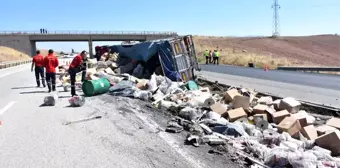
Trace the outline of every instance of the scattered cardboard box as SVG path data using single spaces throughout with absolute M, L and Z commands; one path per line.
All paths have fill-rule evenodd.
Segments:
M 295 113 L 297 114 L 292 114 L 291 116 L 297 119 L 298 120 L 299 120 L 301 127 L 304 127 L 308 125 L 306 117 L 303 113 Z
M 335 130 L 337 131 L 334 131 L 327 133 L 326 134 L 321 136 L 316 139 L 315 138 L 315 143 L 319 146 L 323 148 L 327 149 L 331 151 L 333 156 L 337 156 L 340 155 L 340 134 L 339 130 Z
M 273 120 L 272 115 L 277 111 L 272 107 L 270 107 L 265 110 L 265 111 L 267 115 L 267 121 L 272 122 L 273 122 Z
M 279 109 L 282 110 L 286 110 L 291 113 L 293 114 L 298 112 L 301 106 L 301 103 L 295 99 L 290 97 L 289 97 L 282 99 L 282 100 L 279 105 Z
M 316 128 L 315 129 L 314 125 L 308 125 L 310 126 L 306 126 L 301 129 L 301 132 L 303 136 L 309 140 L 313 140 L 317 138 L 318 136 Z
M 273 102 L 273 100 L 271 96 L 264 96 L 262 97 L 256 101 L 260 104 L 269 105 Z
M 279 107 L 279 106 L 282 100 L 280 99 L 273 101 L 271 105 L 273 105 L 275 110 L 279 111 L 277 110 L 280 110 Z
M 241 95 L 238 91 L 237 89 L 233 89 L 229 90 L 225 93 L 224 98 L 225 103 L 229 103 L 232 102 L 235 96 L 239 96 Z
M 300 130 L 301 128 L 299 121 L 293 117 L 287 117 L 285 118 L 279 123 L 278 128 L 279 132 L 286 132 L 292 136 L 296 135 Z
M 148 89 L 148 85 L 146 84 L 148 84 L 148 80 L 144 80 L 144 79 L 140 81 L 136 84 L 136 88 L 140 89 L 141 90 L 147 90 Z
M 243 96 L 237 95 L 239 96 L 235 96 L 232 103 L 232 106 L 234 109 L 242 107 L 243 109 L 247 110 L 250 106 L 250 97 L 244 96 Z
M 266 113 L 266 109 L 270 107 L 266 106 L 268 105 L 258 104 L 253 108 L 253 113 L 256 114 L 265 114 Z
M 226 107 L 222 104 L 220 103 L 216 103 L 211 106 L 210 107 L 212 110 L 213 111 L 221 115 L 222 115 L 227 112 L 227 108 L 224 108 Z
M 272 119 L 275 124 L 279 124 L 283 119 L 290 116 L 290 113 L 286 110 L 281 110 L 283 111 L 276 112 L 272 114 Z
M 329 119 L 326 124 L 326 125 L 331 126 L 335 128 L 340 129 L 340 119 L 338 118 L 332 117 L 334 118 Z
M 236 121 L 238 119 L 245 117 L 247 117 L 247 115 L 243 108 L 241 107 L 239 108 L 227 111 L 228 117 L 230 122 Z
M 316 129 L 319 136 L 323 135 L 330 132 L 336 131 L 337 129 L 331 126 L 327 125 L 321 125 L 320 127 L 319 125 Z

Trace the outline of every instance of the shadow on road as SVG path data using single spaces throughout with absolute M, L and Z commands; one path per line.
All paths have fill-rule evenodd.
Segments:
M 60 96 L 57 98 L 71 98 L 73 96 Z
M 26 89 L 33 88 L 37 88 L 37 86 L 26 86 L 22 87 L 14 87 L 10 89 Z
M 48 91 L 32 91 L 30 92 L 20 92 L 20 94 L 29 94 L 42 93 L 48 93 Z

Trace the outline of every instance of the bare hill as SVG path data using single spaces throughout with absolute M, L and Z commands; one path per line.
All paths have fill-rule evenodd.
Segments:
M 0 46 L 0 62 L 13 61 L 22 60 L 26 60 L 31 58 L 31 57 L 24 53 L 8 47 Z
M 251 37 L 238 38 L 220 37 L 211 37 L 195 36 L 194 39 L 197 52 L 200 57 L 205 49 L 212 50 L 218 47 L 221 51 L 221 63 L 245 66 L 249 62 L 254 62 L 259 66 L 263 66 L 264 63 L 273 68 L 277 66 L 288 65 L 311 65 L 334 66 L 340 66 L 340 36 L 332 35 L 318 35 L 316 36 L 288 37 L 273 38 L 267 37 L 257 37 L 259 38 Z

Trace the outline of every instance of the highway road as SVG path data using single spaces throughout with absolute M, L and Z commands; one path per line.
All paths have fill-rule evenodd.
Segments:
M 262 92 L 272 93 L 279 96 L 286 97 L 290 96 L 298 99 L 332 106 L 340 108 L 340 76 L 333 75 L 317 74 L 298 72 L 279 71 L 275 70 L 263 71 L 265 70 L 244 67 L 240 67 L 219 65 L 201 65 L 202 72 L 197 72 L 210 80 L 220 82 L 228 85 L 239 86 L 255 89 Z
M 30 72 L 30 65 L 18 66 L 0 71 L 0 118 L 1 122 L 0 129 L 0 168 L 7 168 L 45 167 L 52 168 L 70 167 L 83 168 L 87 167 L 110 168 L 114 167 L 121 168 L 154 168 L 158 167 L 171 168 L 214 167 L 218 168 L 225 167 L 238 167 L 223 156 L 211 155 L 207 153 L 210 148 L 204 147 L 196 148 L 184 144 L 185 134 L 170 134 L 163 131 L 168 118 L 160 113 L 152 111 L 137 100 L 132 100 L 125 98 L 117 98 L 107 95 L 98 96 L 86 99 L 86 103 L 83 107 L 75 108 L 68 107 L 68 100 L 70 93 L 64 92 L 62 88 L 56 88 L 60 97 L 55 107 L 40 107 L 45 96 L 49 95 L 46 88 L 35 88 L 34 72 Z M 94 116 L 103 116 L 99 119 L 70 125 L 62 125 L 67 121 L 73 121 Z

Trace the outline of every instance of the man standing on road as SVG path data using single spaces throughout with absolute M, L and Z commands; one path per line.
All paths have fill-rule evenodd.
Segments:
M 217 63 L 218 66 L 219 64 L 219 58 L 220 54 L 218 50 L 216 50 L 218 49 L 214 50 L 213 56 L 214 62 L 215 65 Z
M 209 52 L 210 51 L 206 50 L 205 49 L 204 56 L 206 59 L 206 64 L 210 63 L 209 62 Z
M 87 52 L 86 51 L 82 51 L 80 54 L 75 57 L 74 58 L 71 63 L 69 67 L 69 71 L 71 83 L 71 95 L 73 96 L 77 96 L 75 88 L 76 76 L 76 74 L 82 71 L 82 81 L 86 80 L 85 79 L 86 69 L 86 64 L 84 60 L 85 60 L 87 56 Z
M 44 57 L 41 55 L 39 49 L 36 53 L 36 55 L 34 56 L 32 61 L 31 72 L 33 72 L 33 67 L 35 67 L 34 70 L 35 70 L 35 74 L 37 85 L 37 87 L 40 87 L 40 82 L 39 75 L 41 78 L 43 87 L 46 87 L 45 83 L 44 70 Z
M 44 65 L 46 69 L 46 79 L 49 91 L 49 92 L 54 91 L 56 91 L 56 69 L 54 68 L 58 67 L 59 63 L 57 57 L 53 54 L 54 52 L 51 48 L 48 52 L 48 54 L 44 59 Z M 51 86 L 52 84 L 52 88 Z

